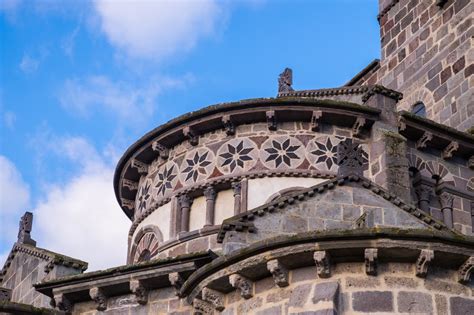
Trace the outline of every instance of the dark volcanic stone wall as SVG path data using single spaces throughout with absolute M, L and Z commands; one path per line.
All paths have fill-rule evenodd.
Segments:
M 381 63 L 378 71 L 361 80 L 358 84 L 380 84 L 403 93 L 405 98 L 399 103 L 399 109 L 411 110 L 412 106 L 420 101 L 425 104 L 428 118 L 440 123 L 465 131 L 474 125 L 474 106 L 472 106 L 473 81 L 471 77 L 474 71 L 472 37 L 473 32 L 472 19 L 474 3 L 468 0 L 450 0 L 446 1 L 426 0 L 380 0 L 379 17 L 381 37 Z M 444 2 L 443 6 L 437 5 Z

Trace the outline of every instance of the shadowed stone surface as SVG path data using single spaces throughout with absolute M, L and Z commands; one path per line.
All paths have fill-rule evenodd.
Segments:
M 392 292 L 384 291 L 385 292 L 375 291 L 372 292 L 368 291 L 366 292 L 355 292 L 353 295 L 353 299 L 352 303 L 354 311 L 367 312 L 393 312 L 393 296 Z

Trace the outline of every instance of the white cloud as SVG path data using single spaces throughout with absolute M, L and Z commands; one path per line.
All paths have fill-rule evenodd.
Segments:
M 167 0 L 155 1 L 151 0 L 129 1 L 96 0 L 94 7 L 99 17 L 102 30 L 112 44 L 125 51 L 129 56 L 143 58 L 160 62 L 165 58 L 188 51 L 194 47 L 199 39 L 213 34 L 225 17 L 224 10 L 217 0 Z
M 130 226 L 130 221 L 123 213 L 116 201 L 112 185 L 115 160 L 109 160 L 111 147 L 103 154 L 99 153 L 86 139 L 79 137 L 58 137 L 50 136 L 48 143 L 55 143 L 44 147 L 50 154 L 59 155 L 78 165 L 80 169 L 65 183 L 47 183 L 43 188 L 43 197 L 36 201 L 32 209 L 27 208 L 29 204 L 29 191 L 12 162 L 0 156 L 1 211 L 2 233 L 2 245 L 6 246 L 7 252 L 0 253 L 0 263 L 5 259 L 11 246 L 16 238 L 19 218 L 26 209 L 34 212 L 34 220 L 32 236 L 37 242 L 37 246 L 89 262 L 89 271 L 125 264 L 126 258 L 128 230 Z
M 65 184 L 51 184 L 47 186 L 44 198 L 37 203 L 34 210 L 35 218 L 34 230 L 39 246 L 43 245 L 48 249 L 89 262 L 89 270 L 101 269 L 126 263 L 127 235 L 130 222 L 119 207 L 115 199 L 112 183 L 113 179 L 113 165 L 116 161 L 110 161 L 96 150 L 86 139 L 79 137 L 52 137 L 50 143 L 54 142 L 53 153 L 80 165 L 79 171 Z
M 0 156 L 0 208 L 3 214 L 14 213 L 18 213 L 18 211 L 25 211 L 29 204 L 29 190 L 28 185 L 24 182 L 20 173 L 12 162 L 4 156 Z
M 1 229 L 0 238 L 0 242 L 5 245 L 8 251 L 16 239 L 19 219 L 24 211 L 29 210 L 30 200 L 30 194 L 28 185 L 24 181 L 20 173 L 12 162 L 4 156 L 0 155 L 0 223 Z M 0 264 L 2 263 L 8 254 L 8 252 L 0 253 Z
M 35 72 L 38 68 L 40 63 L 39 60 L 33 58 L 28 55 L 24 55 L 21 61 L 19 66 L 21 70 L 25 73 L 31 73 Z
M 94 270 L 108 268 L 126 263 L 127 238 L 130 222 L 119 207 L 115 199 L 112 183 L 113 179 L 113 167 L 101 158 L 100 154 L 83 138 L 65 138 L 58 146 L 58 153 L 62 153 L 73 161 L 83 161 L 84 165 L 80 173 L 73 177 L 71 181 L 64 185 L 51 185 L 46 193 L 45 198 L 39 202 L 34 209 L 35 219 L 34 230 L 39 245 L 43 245 L 48 249 L 89 262 L 89 271 Z
M 156 78 L 151 80 L 148 84 L 136 85 L 126 82 L 114 82 L 105 76 L 91 76 L 84 79 L 67 79 L 59 95 L 59 100 L 62 107 L 74 113 L 84 117 L 88 117 L 95 112 L 103 112 L 121 119 L 121 123 L 126 124 L 134 124 L 143 122 L 150 118 L 153 114 L 157 106 L 156 99 L 160 92 L 166 89 L 183 86 L 193 78 L 188 75 L 182 79 Z

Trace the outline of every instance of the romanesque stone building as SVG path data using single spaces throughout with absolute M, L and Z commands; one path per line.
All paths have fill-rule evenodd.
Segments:
M 278 79 L 278 97 L 247 100 L 210 106 L 174 119 L 146 134 L 129 148 L 118 163 L 113 182 L 118 203 L 131 221 L 128 245 L 128 260 L 125 265 L 101 271 L 83 273 L 86 263 L 38 248 L 30 236 L 32 217 L 28 212 L 21 221 L 19 237 L 2 272 L 3 301 L 0 310 L 35 314 L 40 312 L 86 314 L 314 314 L 416 313 L 421 314 L 471 314 L 474 307 L 474 286 L 471 276 L 474 265 L 474 136 L 468 131 L 474 124 L 472 22 L 474 4 L 466 0 L 381 0 L 379 19 L 381 27 L 382 59 L 372 63 L 342 87 L 320 90 L 293 90 L 292 71 L 286 68 Z

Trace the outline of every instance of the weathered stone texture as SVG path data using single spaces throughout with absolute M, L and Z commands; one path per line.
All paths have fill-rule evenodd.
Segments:
M 367 312 L 393 312 L 393 293 L 389 291 L 365 291 L 363 292 L 355 292 L 353 295 L 353 299 L 352 303 L 354 311 Z
M 440 8 L 435 3 L 439 1 L 419 0 L 411 1 L 380 1 L 380 24 L 382 49 L 380 69 L 357 84 L 367 83 L 371 84 L 378 83 L 404 93 L 404 99 L 400 102 L 398 109 L 410 110 L 415 103 L 421 101 L 425 104 L 427 111 L 427 118 L 465 131 L 474 124 L 474 117 L 472 113 L 473 82 L 471 78 L 472 71 L 467 70 L 472 66 L 472 57 L 467 58 L 471 61 L 466 63 L 466 56 L 472 56 L 474 52 L 471 40 L 472 30 L 472 2 L 465 0 L 448 1 Z M 385 14 L 384 8 L 389 8 Z M 391 3 L 395 4 L 392 8 Z

